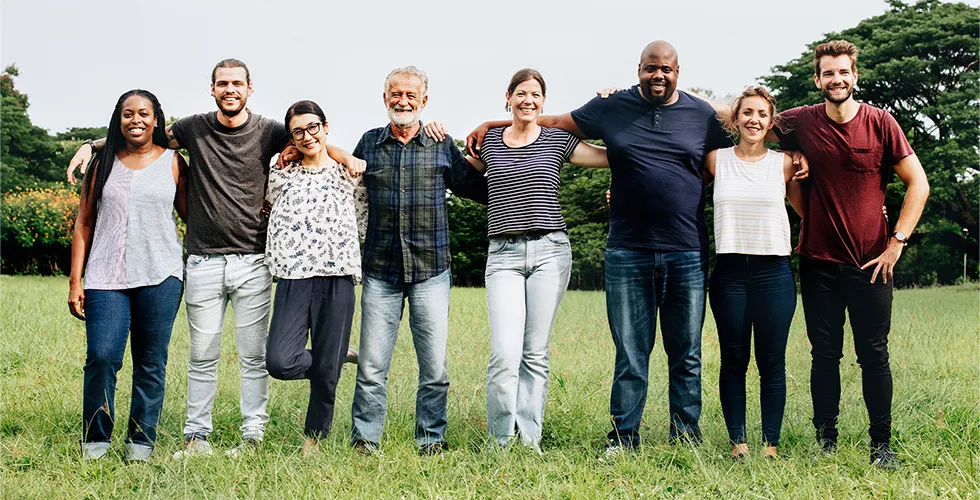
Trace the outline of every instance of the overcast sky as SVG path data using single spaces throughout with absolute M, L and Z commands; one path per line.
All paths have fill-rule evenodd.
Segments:
M 384 78 L 392 68 L 411 64 L 427 71 L 430 81 L 429 102 L 422 119 L 443 121 L 454 136 L 461 139 L 482 120 L 507 118 L 503 94 L 514 71 L 528 66 L 542 71 L 548 85 L 545 113 L 565 113 L 585 103 L 599 87 L 634 85 L 639 52 L 650 40 L 666 39 L 677 48 L 680 58 L 679 88 L 704 87 L 720 95 L 735 93 L 801 52 L 823 34 L 853 27 L 861 20 L 887 11 L 884 0 L 850 0 L 843 2 L 689 0 L 677 2 L 648 1 L 548 1 L 458 2 L 421 0 L 397 2 L 381 0 L 269 2 L 249 0 L 235 2 L 111 0 L 107 1 L 3 0 L 0 63 L 18 65 L 17 89 L 29 95 L 32 122 L 54 133 L 75 126 L 105 126 L 118 96 L 132 88 L 145 88 L 159 96 L 167 116 L 183 116 L 217 109 L 208 89 L 211 69 L 218 60 L 232 56 L 248 63 L 255 91 L 248 103 L 255 112 L 281 120 L 288 106 L 301 98 L 319 101 L 330 121 L 330 141 L 351 150 L 364 131 L 387 123 L 382 97 Z

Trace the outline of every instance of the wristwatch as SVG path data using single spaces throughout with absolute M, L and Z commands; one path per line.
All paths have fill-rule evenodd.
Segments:
M 908 237 L 905 233 L 898 231 L 897 231 L 892 234 L 892 237 L 896 239 L 896 240 L 904 245 L 908 246 Z

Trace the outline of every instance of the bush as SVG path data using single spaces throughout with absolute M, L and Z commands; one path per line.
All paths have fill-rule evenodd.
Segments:
M 79 196 L 73 190 L 44 188 L 19 191 L 4 194 L 0 211 L 0 267 L 3 273 L 22 274 L 64 274 L 70 271 L 70 249 L 74 222 L 78 212 Z

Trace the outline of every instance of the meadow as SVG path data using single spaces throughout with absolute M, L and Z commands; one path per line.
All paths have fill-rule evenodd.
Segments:
M 703 444 L 698 447 L 667 444 L 667 369 L 659 337 L 651 364 L 651 380 L 639 451 L 609 463 L 600 459 L 605 434 L 609 428 L 608 403 L 614 355 L 601 292 L 568 292 L 561 306 L 551 343 L 551 375 L 541 456 L 521 447 L 500 451 L 490 446 L 486 436 L 485 382 L 489 337 L 484 290 L 461 288 L 452 290 L 449 353 L 450 388 L 448 440 L 454 448 L 439 457 L 418 457 L 412 440 L 417 369 L 407 320 L 403 322 L 388 385 L 388 416 L 381 454 L 363 457 L 348 446 L 355 369 L 347 364 L 341 378 L 333 430 L 314 455 L 301 456 L 302 426 L 308 393 L 307 383 L 272 381 L 266 440 L 257 453 L 234 461 L 220 452 L 237 444 L 239 374 L 230 313 L 224 333 L 212 439 L 216 455 L 177 462 L 169 456 L 179 448 L 186 406 L 187 321 L 181 306 L 171 342 L 166 395 L 154 459 L 148 464 L 128 464 L 122 461 L 122 445 L 129 405 L 131 364 L 127 353 L 116 396 L 117 425 L 112 453 L 97 463 L 80 459 L 82 370 L 85 354 L 84 324 L 69 315 L 66 305 L 67 279 L 0 276 L 0 498 L 271 498 L 470 498 L 503 497 L 616 498 L 715 497 L 764 498 L 980 498 L 980 394 L 978 390 L 980 285 L 897 291 L 889 346 L 894 377 L 893 445 L 905 465 L 900 472 L 883 472 L 868 466 L 867 416 L 861 395 L 861 380 L 850 340 L 845 343 L 840 450 L 834 457 L 815 461 L 809 390 L 809 349 L 800 304 L 794 319 L 787 356 L 788 396 L 779 461 L 765 461 L 760 456 L 757 370 L 750 368 L 748 404 L 751 458 L 732 463 L 718 395 L 719 354 L 716 330 L 709 311 L 703 331 Z M 356 314 L 352 342 L 356 345 L 359 328 Z

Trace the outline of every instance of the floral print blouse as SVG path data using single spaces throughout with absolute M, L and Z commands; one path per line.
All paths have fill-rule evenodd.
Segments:
M 266 198 L 272 207 L 269 220 L 266 250 L 266 261 L 273 275 L 284 279 L 300 279 L 318 276 L 351 276 L 356 284 L 361 281 L 361 257 L 359 242 L 367 228 L 367 192 L 362 183 L 363 177 L 353 178 L 348 177 L 344 166 L 329 159 L 329 165 L 312 167 L 293 162 L 281 169 L 270 168 Z

